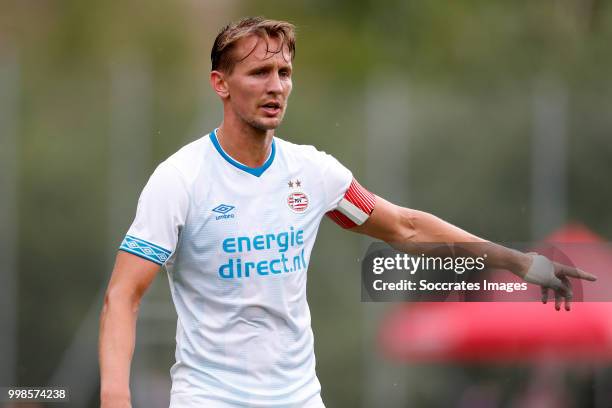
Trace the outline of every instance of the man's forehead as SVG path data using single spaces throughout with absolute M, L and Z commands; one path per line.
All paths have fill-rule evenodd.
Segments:
M 281 39 L 276 37 L 266 37 L 266 38 L 256 35 L 251 35 L 241 39 L 237 42 L 234 50 L 237 64 L 244 63 L 260 63 L 271 59 L 277 57 L 290 65 L 291 63 L 291 55 L 287 44 L 281 43 Z

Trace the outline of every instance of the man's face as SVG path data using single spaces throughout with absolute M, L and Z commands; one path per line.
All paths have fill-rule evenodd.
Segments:
M 233 51 L 233 57 L 237 60 L 231 74 L 225 74 L 227 85 L 229 106 L 241 120 L 254 128 L 261 130 L 269 130 L 277 128 L 281 122 L 287 106 L 287 101 L 292 88 L 292 67 L 289 50 L 285 45 L 283 52 L 277 52 L 282 44 L 278 38 L 269 38 L 267 45 L 265 40 L 256 36 L 251 36 L 240 40 Z

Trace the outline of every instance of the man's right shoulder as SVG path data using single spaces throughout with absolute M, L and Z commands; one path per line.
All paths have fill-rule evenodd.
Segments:
M 174 168 L 186 181 L 193 180 L 196 176 L 201 168 L 202 162 L 205 158 L 205 151 L 210 141 L 209 135 L 207 134 L 185 145 L 162 162 L 159 166 L 170 167 Z

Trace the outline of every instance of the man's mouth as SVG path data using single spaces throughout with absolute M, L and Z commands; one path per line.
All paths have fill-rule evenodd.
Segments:
M 281 104 L 278 102 L 268 102 L 268 103 L 261 105 L 261 108 L 268 114 L 272 116 L 274 116 L 281 112 Z

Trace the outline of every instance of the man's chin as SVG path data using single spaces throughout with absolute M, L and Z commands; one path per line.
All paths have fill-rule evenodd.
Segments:
M 251 126 L 259 130 L 265 131 L 272 130 L 276 129 L 281 124 L 282 120 L 282 118 L 267 118 L 265 119 L 253 121 L 250 124 Z

